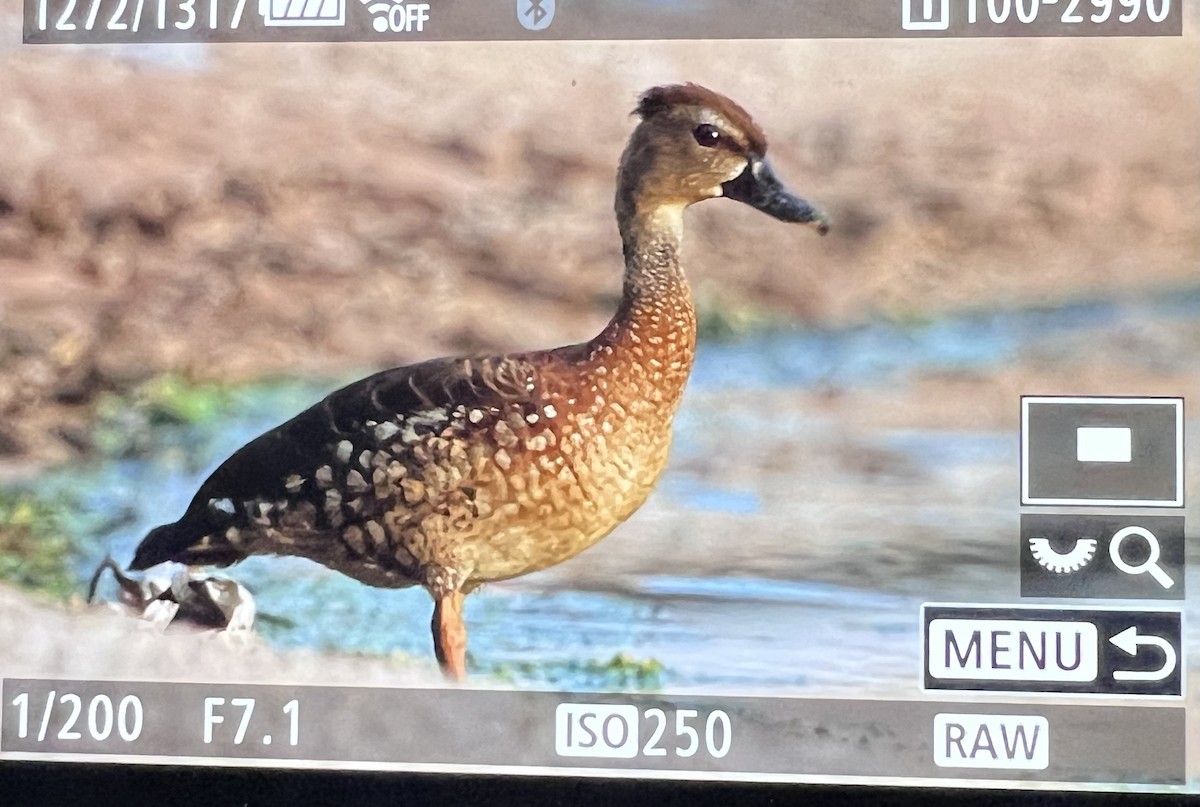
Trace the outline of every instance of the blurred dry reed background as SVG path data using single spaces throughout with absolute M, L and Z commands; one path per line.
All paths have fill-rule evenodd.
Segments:
M 656 83 L 692 80 L 723 90 L 750 109 L 769 133 L 777 169 L 795 188 L 831 211 L 838 228 L 827 240 L 775 226 L 732 204 L 712 202 L 692 212 L 686 263 L 704 313 L 823 327 L 882 318 L 920 322 L 952 310 L 1043 305 L 1196 285 L 1200 255 L 1200 61 L 1193 39 L 1108 41 L 736 42 L 233 46 L 122 49 L 3 46 L 0 60 L 0 463 L 55 462 L 89 449 L 91 405 L 101 391 L 121 391 L 165 371 L 222 382 L 311 373 L 335 376 L 449 352 L 532 348 L 588 338 L 605 322 L 620 289 L 620 251 L 610 210 L 614 173 L 638 92 Z M 3 19 L 6 40 L 20 35 L 12 12 Z

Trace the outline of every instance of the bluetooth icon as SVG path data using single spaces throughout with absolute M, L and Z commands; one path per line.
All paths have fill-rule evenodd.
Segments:
M 526 30 L 539 31 L 547 29 L 553 20 L 555 12 L 555 0 L 517 0 L 517 16 L 520 23 Z

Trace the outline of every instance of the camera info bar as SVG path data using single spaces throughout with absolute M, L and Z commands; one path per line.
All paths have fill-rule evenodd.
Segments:
M 388 41 L 623 40 L 988 37 L 1182 36 L 1182 0 L 774 0 L 662 3 L 645 0 L 606 3 L 599 0 L 393 0 L 24 0 L 23 42 L 31 44 Z
M 0 757 L 14 759 L 64 759 L 222 764 L 264 763 L 335 768 L 354 766 L 398 770 L 563 775 L 618 775 L 719 780 L 808 781 L 831 777 L 1076 783 L 1080 784 L 1181 785 L 1185 782 L 1185 711 L 1181 706 L 1094 702 L 906 701 L 701 696 L 677 694 L 568 693 L 465 690 L 5 679 L 0 719 Z

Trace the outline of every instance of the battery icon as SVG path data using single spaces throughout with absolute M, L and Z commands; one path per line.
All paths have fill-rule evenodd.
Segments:
M 266 26 L 275 27 L 321 26 L 330 27 L 339 27 L 345 25 L 345 0 L 261 0 L 259 10 Z

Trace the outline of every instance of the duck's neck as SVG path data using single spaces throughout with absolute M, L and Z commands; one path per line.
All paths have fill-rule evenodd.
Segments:
M 625 265 L 622 300 L 612 325 L 624 332 L 646 330 L 654 331 L 656 335 L 676 334 L 674 341 L 686 345 L 689 351 L 695 346 L 695 312 L 688 283 L 680 263 L 683 232 L 683 205 L 657 205 L 641 207 L 618 200 L 617 209 L 618 224 L 622 240 Z
M 605 330 L 594 340 L 594 344 L 610 347 L 629 363 L 638 365 L 634 374 L 652 378 L 662 396 L 659 401 L 677 401 L 692 366 L 696 335 L 696 317 L 689 287 L 680 265 L 683 207 L 675 205 L 644 207 L 623 203 L 619 197 L 617 207 L 617 216 L 624 249 L 625 267 L 623 295 L 617 312 Z

